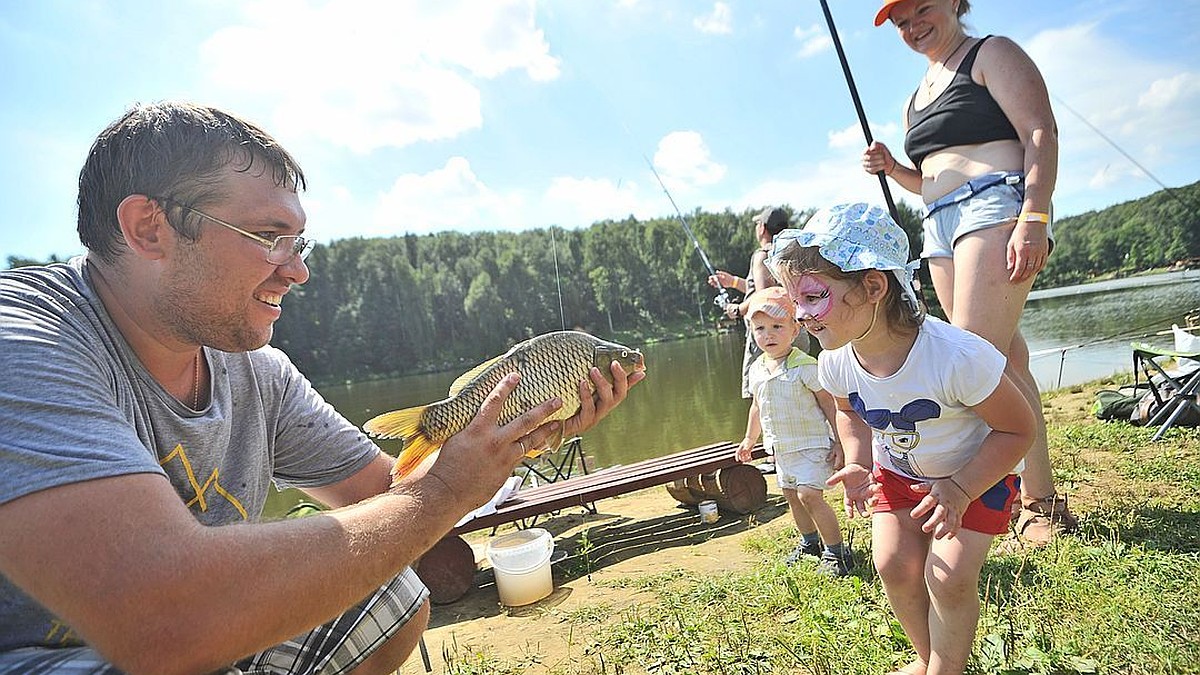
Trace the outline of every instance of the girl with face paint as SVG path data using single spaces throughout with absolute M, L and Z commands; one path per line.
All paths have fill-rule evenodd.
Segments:
M 984 339 L 925 314 L 913 285 L 907 235 L 881 208 L 852 203 L 819 210 L 801 230 L 785 230 L 778 235 L 768 264 L 796 305 L 798 318 L 823 347 L 818 359 L 819 381 L 835 399 L 837 435 L 843 445 L 846 465 L 827 481 L 843 487 L 846 515 L 871 517 L 873 560 L 895 612 L 917 655 L 900 673 L 961 673 L 966 667 L 978 618 L 979 598 L 963 589 L 977 588 L 981 567 L 995 535 L 1007 531 L 1012 501 L 1018 496 L 1020 463 L 1034 440 L 1035 416 L 1019 389 L 1005 374 L 1005 356 Z

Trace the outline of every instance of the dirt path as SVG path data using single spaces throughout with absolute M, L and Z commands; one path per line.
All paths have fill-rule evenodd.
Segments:
M 564 614 L 602 606 L 608 617 L 638 602 L 642 591 L 633 586 L 613 584 L 614 580 L 642 577 L 678 569 L 703 574 L 745 567 L 753 558 L 741 545 L 747 534 L 759 528 L 791 528 L 791 519 L 772 476 L 768 476 L 767 505 L 752 515 L 739 517 L 724 514 L 716 524 L 702 524 L 695 509 L 680 507 L 663 486 L 597 502 L 598 514 L 588 514 L 582 508 L 570 509 L 553 518 L 539 520 L 536 525 L 553 534 L 557 551 L 553 569 L 555 590 L 548 598 L 523 608 L 505 608 L 500 603 L 492 572 L 484 554 L 489 532 L 478 532 L 468 536 L 482 569 L 476 575 L 476 588 L 454 603 L 434 607 L 425 640 L 433 673 L 445 673 L 444 650 L 460 658 L 466 647 L 485 648 L 499 658 L 529 660 L 528 673 L 551 668 L 581 651 L 584 638 L 563 633 Z M 399 673 L 419 675 L 426 672 L 419 654 L 415 654 Z M 498 534 L 512 530 L 507 525 Z

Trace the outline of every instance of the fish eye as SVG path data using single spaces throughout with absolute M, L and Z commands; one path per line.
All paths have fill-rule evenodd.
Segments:
M 627 358 L 629 355 L 629 351 L 627 350 L 622 350 L 621 355 L 622 358 Z

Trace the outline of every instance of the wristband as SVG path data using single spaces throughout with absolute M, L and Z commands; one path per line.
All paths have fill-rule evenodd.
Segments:
M 1044 224 L 1049 224 L 1050 220 L 1050 216 L 1048 213 L 1040 212 L 1034 212 L 1031 211 L 1027 212 L 1023 212 L 1018 219 L 1024 222 L 1036 222 Z
M 946 479 L 950 482 L 971 501 L 973 501 L 968 492 L 951 476 Z

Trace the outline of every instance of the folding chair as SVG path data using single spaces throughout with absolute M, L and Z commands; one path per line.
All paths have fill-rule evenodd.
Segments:
M 565 442 L 558 452 L 552 454 L 548 453 L 541 455 L 534 461 L 522 460 L 522 464 L 526 470 L 526 479 L 536 486 L 540 477 L 542 483 L 549 483 L 568 479 L 572 476 L 577 465 L 584 475 L 588 473 L 585 454 L 583 450 L 581 437 L 575 436 Z
M 582 437 L 575 436 L 566 440 L 561 448 L 555 453 L 546 453 L 533 460 L 521 460 L 525 473 L 522 483 L 528 483 L 535 487 L 541 484 L 551 483 L 571 479 L 577 466 L 585 476 L 589 473 L 586 456 L 582 444 Z M 520 519 L 520 526 L 523 530 L 536 524 L 538 516 L 535 515 L 528 519 Z M 583 505 L 591 514 L 596 514 L 597 510 L 593 501 Z M 498 526 L 492 528 L 494 536 Z
M 1197 403 L 1197 392 L 1200 387 L 1200 352 L 1182 352 L 1154 347 L 1144 343 L 1136 342 L 1132 344 L 1133 362 L 1136 388 L 1142 374 L 1146 377 L 1150 395 L 1155 399 L 1154 411 L 1146 426 L 1161 425 L 1151 440 L 1156 441 L 1186 413 L 1200 418 L 1200 407 Z M 1177 369 L 1173 375 L 1164 368 L 1163 362 L 1173 358 Z

